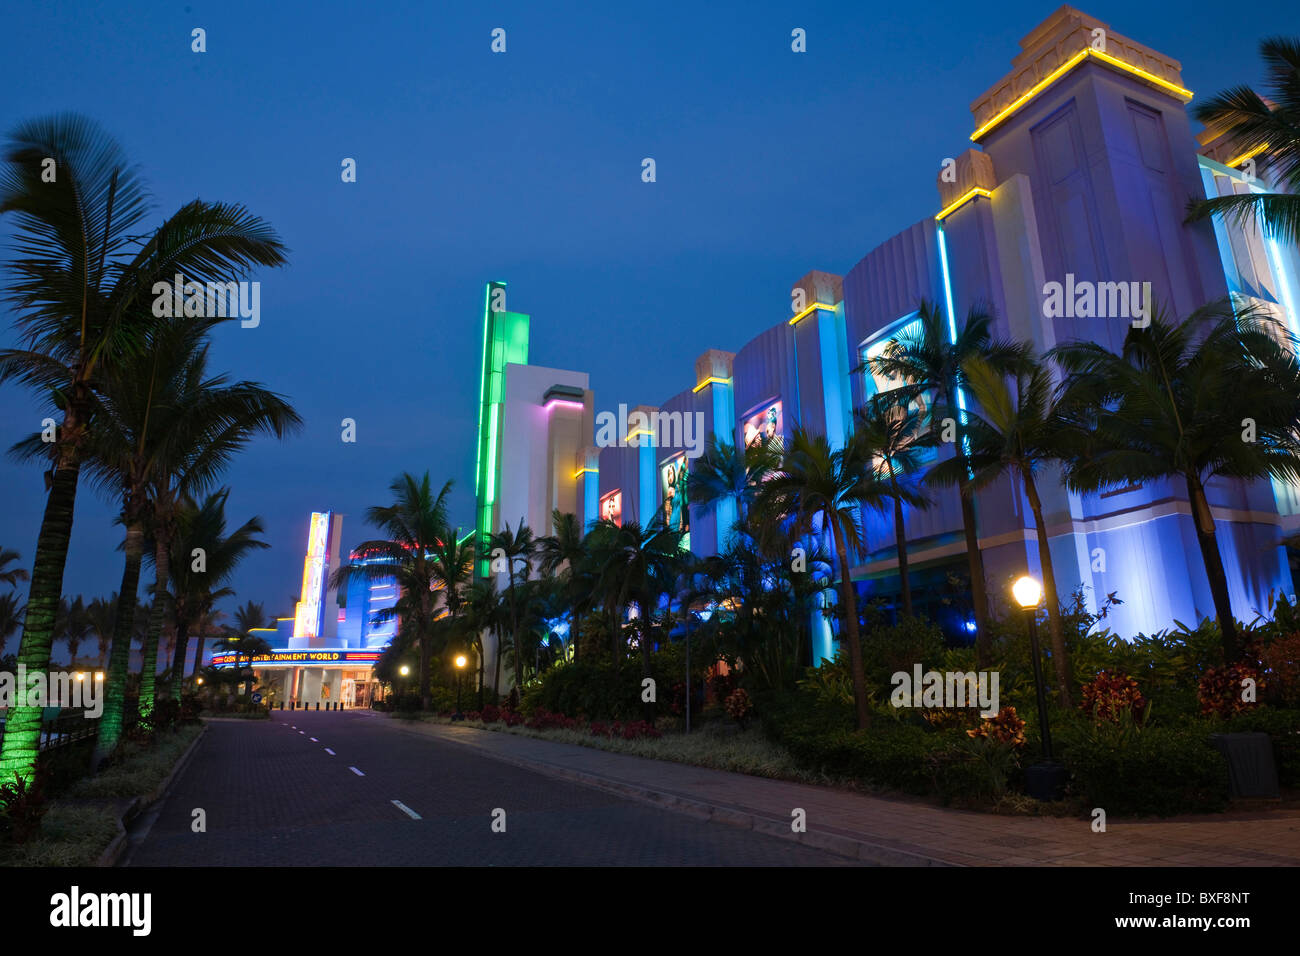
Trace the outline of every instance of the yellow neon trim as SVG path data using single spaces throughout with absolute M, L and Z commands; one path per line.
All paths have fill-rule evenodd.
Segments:
M 1192 92 L 1110 55 L 1096 50 L 1091 47 L 1086 47 L 1063 64 L 975 131 L 969 138 L 976 143 L 988 132 L 1029 101 L 1035 97 L 1062 75 L 1091 55 L 1117 68 L 1130 73 L 1188 100 L 1193 98 Z
M 710 384 L 724 384 L 728 385 L 732 384 L 732 379 L 713 376 L 711 376 L 693 388 L 693 392 L 697 393 L 701 391 Z
M 970 190 L 935 216 L 935 219 L 941 221 L 972 198 L 979 196 L 986 198 L 991 198 L 992 194 L 988 189 L 977 187 Z
M 575 480 L 585 473 L 590 473 L 594 474 L 599 472 L 597 468 L 583 467 L 576 470 L 572 476 Z
M 627 435 L 625 441 L 630 441 L 640 435 L 654 436 L 654 432 L 649 429 L 636 429 Z
M 789 320 L 789 325 L 794 325 L 814 311 L 817 310 L 833 312 L 835 307 L 821 303 L 814 303 L 802 311 Z
M 1269 149 L 1270 144 L 1267 143 L 1243 153 L 1237 157 L 1223 164 L 1228 167 L 1235 167 Z

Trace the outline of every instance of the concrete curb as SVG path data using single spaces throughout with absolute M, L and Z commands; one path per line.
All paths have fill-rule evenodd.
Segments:
M 94 866 L 99 867 L 113 867 L 118 863 L 127 846 L 128 837 L 126 824 L 166 795 L 175 779 L 188 763 L 195 750 L 207 732 L 207 727 L 205 723 L 199 734 L 175 763 L 170 773 L 150 793 L 135 797 L 127 806 L 117 822 L 117 834 L 114 839 L 99 857 Z
M 789 820 L 758 813 L 746 808 L 702 801 L 673 792 L 561 766 L 547 761 L 503 754 L 461 738 L 422 731 L 423 722 L 394 721 L 390 725 L 407 732 L 463 745 L 483 755 L 515 766 L 602 790 L 701 820 L 735 826 L 788 840 L 851 859 L 882 866 L 964 866 L 957 863 L 876 843 L 842 831 L 810 829 L 803 833 L 792 832 Z M 464 728 L 483 733 L 496 733 L 476 728 Z

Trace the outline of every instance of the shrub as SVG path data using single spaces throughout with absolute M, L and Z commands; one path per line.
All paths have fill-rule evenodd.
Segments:
M 1117 723 L 1091 725 L 1063 746 L 1063 759 L 1072 776 L 1072 787 L 1088 806 L 1102 808 L 1112 815 L 1160 815 L 1223 810 L 1227 803 L 1228 783 L 1226 760 L 1209 742 L 1210 727 L 1203 721 L 1175 728 L 1153 727 L 1139 728 L 1127 710 Z
M 1081 693 L 1080 711 L 1098 721 L 1118 722 L 1121 712 L 1128 711 L 1136 721 L 1142 718 L 1146 703 L 1139 690 L 1137 682 L 1123 673 L 1113 673 L 1103 670 L 1091 681 L 1083 685 Z
M 967 737 L 976 740 L 994 741 L 1015 748 L 1023 747 L 1025 740 L 1024 730 L 1026 721 L 1018 717 L 1014 707 L 1003 707 L 995 717 L 982 719 L 977 727 L 966 731 Z
M 748 694 L 743 688 L 737 688 L 725 699 L 725 709 L 728 715 L 739 723 L 743 730 L 747 725 L 753 709 L 752 703 Z
M 495 723 L 501 720 L 502 714 L 501 709 L 493 705 L 486 705 L 479 714 L 479 719 L 485 723 Z
M 1300 707 L 1300 631 L 1275 638 L 1263 648 L 1260 656 L 1273 697 L 1282 706 L 1294 708 Z
M 0 833 L 11 842 L 21 844 L 33 837 L 39 832 L 41 820 L 49 808 L 45 798 L 45 773 L 39 769 L 29 780 L 16 773 L 12 782 L 0 784 Z
M 1230 717 L 1252 708 L 1256 704 L 1244 700 L 1243 681 L 1253 680 L 1257 689 L 1262 689 L 1264 685 L 1257 667 L 1248 660 L 1221 667 L 1210 667 L 1205 671 L 1198 684 L 1198 698 L 1201 714 Z
M 562 729 L 576 729 L 580 722 L 575 718 L 568 717 L 562 714 L 553 713 L 539 707 L 531 717 L 525 721 L 525 726 L 531 729 L 539 730 Z

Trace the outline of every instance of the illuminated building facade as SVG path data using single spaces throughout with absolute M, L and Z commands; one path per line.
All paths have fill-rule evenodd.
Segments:
M 358 576 L 351 577 L 340 603 L 338 589 L 329 587 L 330 577 L 339 566 L 342 517 L 331 512 L 314 512 L 309 523 L 301 593 L 293 617 L 277 618 L 274 627 L 252 629 L 249 633 L 266 641 L 271 651 L 254 657 L 252 666 L 262 695 L 274 706 L 366 707 L 382 692 L 371 671 L 381 652 L 396 633 L 397 620 L 393 611 L 399 595 L 395 579 L 387 577 L 367 580 Z M 219 652 L 212 657 L 214 667 L 233 666 L 234 654 Z M 366 564 L 373 560 L 360 552 L 351 553 L 352 564 Z
M 586 373 L 528 365 L 529 315 L 506 311 L 506 283 L 490 281 L 485 289 L 483 358 L 476 473 L 476 529 L 480 540 L 509 526 L 514 531 L 522 523 L 539 536 L 551 533 L 553 511 L 581 514 L 585 507 L 582 496 L 583 448 L 591 439 L 593 398 Z M 508 567 L 504 560 L 493 561 L 491 553 L 483 553 L 478 564 L 480 577 L 494 577 L 501 592 L 508 586 Z M 488 631 L 482 635 L 484 673 L 490 675 L 495 669 L 497 638 Z
M 1227 142 L 1192 135 L 1179 63 L 1067 5 L 1026 35 L 1009 73 L 973 102 L 971 147 L 941 165 L 937 200 L 916 223 L 873 248 L 842 277 L 814 270 L 795 283 L 787 315 L 734 352 L 712 349 L 699 356 L 687 387 L 658 404 L 634 407 L 613 442 L 590 429 L 574 460 L 576 512 L 588 523 L 602 516 L 618 520 L 686 522 L 691 550 L 705 555 L 720 550 L 735 516 L 724 509 L 708 515 L 681 497 L 682 447 L 655 447 L 662 430 L 638 426 L 664 415 L 702 416 L 706 434 L 740 445 L 763 433 L 788 437 L 794 422 L 842 443 L 856 406 L 897 384 L 875 377 L 863 364 L 914 322 L 923 299 L 941 307 L 953 332 L 973 306 L 992 313 L 994 338 L 1031 342 L 1040 354 L 1067 340 L 1095 341 L 1118 351 L 1145 294 L 1178 318 L 1229 293 L 1255 303 L 1296 333 L 1300 328 L 1297 250 L 1248 226 L 1184 223 L 1188 198 L 1271 188 Z M 1121 635 L 1148 633 L 1215 614 L 1184 487 L 1166 480 L 1083 495 L 1068 492 L 1049 472 L 1040 485 L 1058 585 L 1065 598 L 1078 586 L 1092 610 L 1112 592 L 1124 603 L 1111 609 L 1106 624 Z M 1289 484 L 1215 480 L 1208 489 L 1235 613 L 1246 621 L 1268 608 L 1271 595 L 1295 592 L 1280 535 L 1300 528 L 1300 494 Z M 951 600 L 950 576 L 968 573 L 958 492 L 939 489 L 930 510 L 904 509 L 910 574 L 920 609 L 955 633 L 972 628 L 971 612 Z M 1005 479 L 981 492 L 974 504 L 988 590 L 995 611 L 1006 609 L 1008 583 L 1026 569 L 1040 571 L 1036 532 L 1020 487 Z M 899 590 L 892 515 L 863 514 L 866 535 L 852 574 L 862 595 L 890 600 Z M 1063 313 L 1044 307 L 1050 284 L 1104 290 L 1114 314 L 1095 308 Z M 537 510 L 530 523 L 538 532 L 550 524 Z M 825 633 L 814 654 L 830 649 Z

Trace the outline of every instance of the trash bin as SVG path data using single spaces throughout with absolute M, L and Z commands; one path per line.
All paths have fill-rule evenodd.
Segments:
M 1213 745 L 1224 755 L 1229 771 L 1229 797 L 1279 797 L 1279 786 L 1271 739 L 1266 733 L 1258 732 L 1243 733 L 1212 734 L 1210 738 Z

